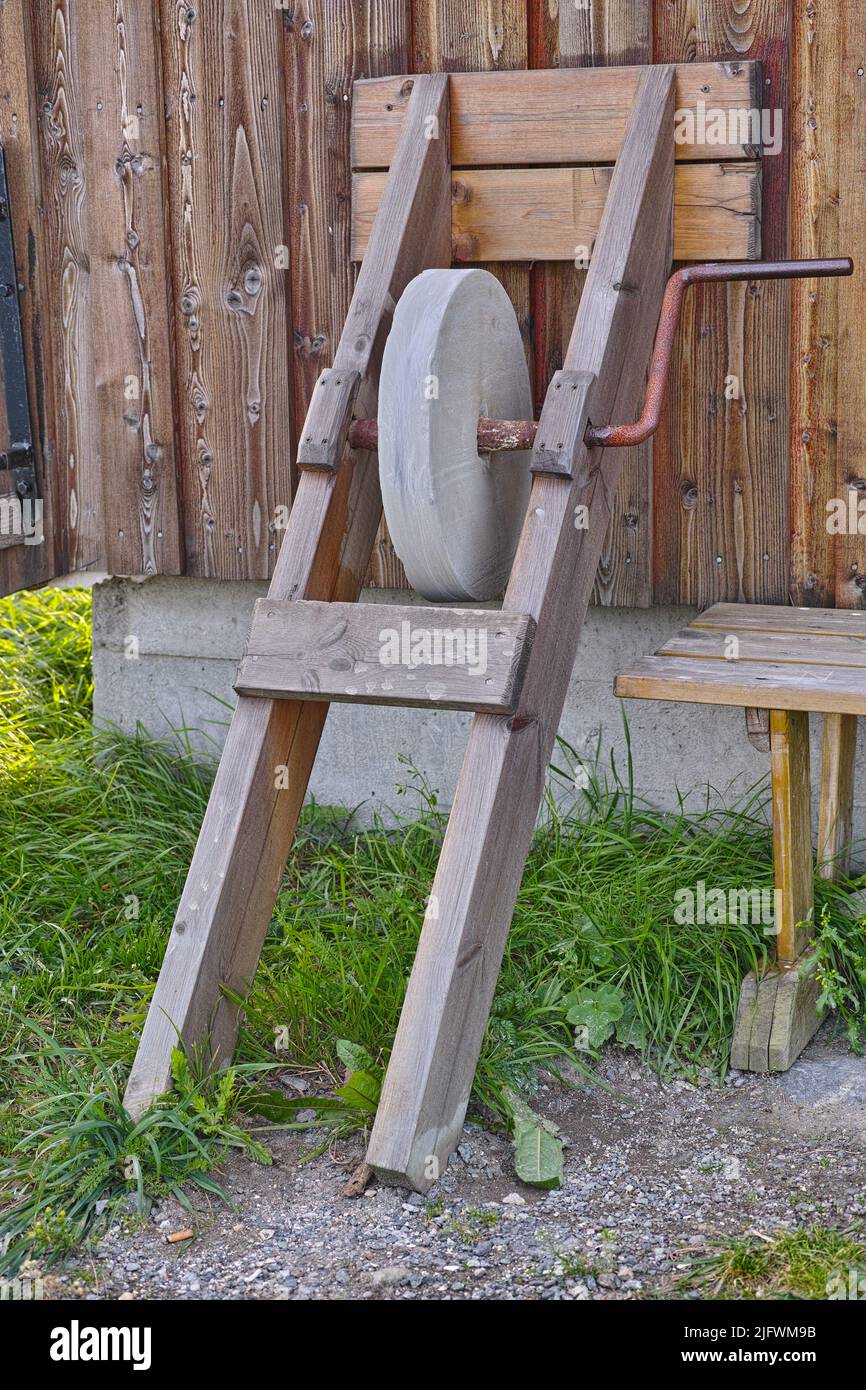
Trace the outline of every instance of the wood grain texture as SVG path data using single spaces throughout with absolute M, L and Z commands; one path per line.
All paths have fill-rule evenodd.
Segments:
M 93 449 L 93 424 L 96 408 L 90 303 L 90 268 L 87 238 L 83 122 L 86 94 L 82 92 L 79 68 L 79 6 L 76 0 L 48 0 L 45 4 L 31 8 L 34 80 L 39 110 L 43 223 L 52 351 L 53 390 L 57 408 L 54 420 L 54 458 L 58 476 L 58 496 L 64 502 L 64 514 L 55 513 L 54 525 L 63 531 L 62 549 L 70 572 L 104 567 L 105 545 L 103 488 Z
M 835 10 L 841 36 L 838 69 L 838 157 L 839 179 L 838 246 L 851 246 L 855 273 L 838 290 L 838 335 L 835 413 L 836 425 L 836 497 L 845 497 L 850 490 L 855 491 L 862 510 L 866 514 L 866 377 L 863 366 L 866 355 L 866 255 L 864 251 L 864 177 L 866 161 L 866 0 L 847 0 Z M 866 608 L 866 518 L 861 523 L 864 530 L 836 537 L 835 576 L 835 602 L 842 606 Z
M 477 609 L 369 604 L 286 602 L 265 599 L 257 601 L 250 635 L 234 687 L 239 694 L 301 699 L 502 712 L 514 709 L 535 626 L 532 618 Z
M 282 13 L 286 100 L 287 177 L 286 214 L 290 252 L 292 317 L 291 372 L 295 420 L 300 422 L 306 415 L 319 371 L 332 364 L 356 281 L 350 256 L 351 210 L 350 123 L 354 83 L 359 79 L 406 71 L 409 66 L 410 0 L 374 0 L 362 7 L 350 0 L 301 0 Z M 406 586 L 391 548 L 380 532 L 374 552 L 373 574 L 380 582 Z
M 824 719 L 817 850 L 818 872 L 824 878 L 832 881 L 846 871 L 853 819 L 854 779 L 857 732 L 857 718 L 851 715 L 829 714 Z
M 817 1007 L 821 989 L 814 950 L 807 948 L 793 965 L 780 970 L 772 969 L 758 980 L 752 971 L 743 979 L 730 1056 L 730 1067 L 753 1072 L 784 1072 L 791 1066 L 820 1025 L 822 1016 Z
M 616 674 L 614 690 L 618 697 L 662 700 L 679 702 L 858 714 L 866 714 L 866 678 L 861 667 L 810 666 L 768 661 L 723 661 L 677 656 L 657 655 L 639 659 Z
M 263 578 L 270 574 L 277 548 L 276 509 L 291 503 L 289 390 L 285 362 L 287 335 L 287 288 L 284 264 L 282 78 L 275 9 L 234 0 L 206 0 L 194 7 L 181 0 L 160 0 L 177 360 L 181 484 L 187 573 L 206 577 Z
M 855 635 L 861 639 L 866 638 L 866 615 L 858 611 L 841 609 L 813 610 L 809 608 L 774 605 L 720 603 L 698 615 L 689 626 L 693 628 L 716 628 L 732 632 L 757 632 L 824 635 Z
M 658 651 L 657 655 L 688 657 L 704 660 L 712 659 L 731 662 L 764 660 L 804 666 L 848 666 L 866 668 L 866 643 L 861 637 L 848 635 L 826 636 L 758 631 L 725 632 L 718 630 L 689 627 L 666 641 Z
M 503 609 L 533 615 L 537 629 L 517 709 L 512 719 L 479 714 L 474 720 L 431 895 L 435 910 L 426 915 L 366 1159 L 381 1175 L 425 1189 L 442 1170 L 461 1131 L 478 1055 L 562 707 L 610 513 L 616 478 L 609 451 L 602 465 L 585 452 L 574 481 L 548 475 L 535 476 L 528 511 Z M 673 109 L 673 75 L 661 67 L 642 74 L 629 127 L 614 177 L 565 362 L 566 370 L 585 372 L 592 410 L 629 412 L 634 408 L 650 351 L 670 259 L 674 147 L 669 135 Z M 574 506 L 587 505 L 591 524 L 586 530 L 574 526 Z
M 611 69 L 621 70 L 625 63 L 651 63 L 651 0 L 600 0 L 583 12 L 562 4 L 537 31 L 538 61 L 556 61 L 561 69 L 583 69 L 579 78 L 606 83 Z M 593 602 L 605 606 L 647 606 L 652 600 L 652 440 L 634 449 L 616 452 L 614 463 L 619 475 L 619 484 L 593 590 Z M 576 265 L 534 268 L 534 308 L 539 328 L 536 344 L 536 375 L 542 395 L 554 371 L 561 367 L 586 273 Z M 718 85 L 718 75 L 703 74 L 708 79 L 697 86 Z M 684 89 L 675 94 L 675 106 L 687 103 Z M 683 153 L 683 146 L 674 146 L 674 157 Z
M 454 169 L 452 187 L 452 238 L 454 259 L 459 263 L 482 261 L 574 261 L 575 247 L 594 243 L 612 173 L 612 165 L 524 169 Z M 753 162 L 682 164 L 675 170 L 674 254 L 679 260 L 754 259 L 760 243 L 759 204 L 759 167 Z M 362 260 L 385 179 L 384 170 L 354 174 L 352 182 L 352 260 Z
M 158 31 L 154 6 L 132 0 L 82 0 L 77 17 L 83 154 L 87 172 L 87 226 L 91 343 L 93 359 L 92 417 L 85 422 L 92 440 L 92 460 L 101 480 L 106 567 L 116 574 L 180 573 L 182 566 L 174 411 L 174 366 L 170 327 L 170 257 L 165 235 L 166 209 L 163 196 L 164 120 Z
M 57 430 L 51 325 L 52 316 L 48 294 L 47 249 L 43 224 L 39 126 L 29 10 L 25 0 L 10 0 L 0 7 L 0 138 L 4 150 L 17 274 L 18 296 L 38 478 L 43 502 L 44 544 L 37 546 L 17 545 L 0 549 L 0 596 L 44 582 L 67 569 L 65 525 L 67 473 L 58 470 L 54 445 Z M 10 441 L 0 437 L 0 449 Z
M 807 947 L 791 967 L 780 972 L 774 1006 L 773 1021 L 767 1048 L 767 1071 L 783 1072 L 789 1069 L 818 1029 L 823 1019 L 823 1010 L 818 1007 L 822 989 L 818 958 L 813 948 Z
M 682 602 L 704 606 L 719 599 L 779 602 L 788 594 L 789 495 L 788 354 L 790 288 L 783 284 L 705 286 L 685 302 L 662 425 L 654 440 L 655 485 L 664 502 L 654 511 L 654 597 L 658 603 Z M 728 59 L 734 66 L 760 60 L 763 84 L 757 106 L 784 113 L 769 134 L 782 133 L 778 154 L 764 153 L 762 164 L 762 256 L 775 259 L 788 253 L 788 86 L 789 7 L 770 0 L 677 0 L 654 8 L 654 60 L 699 62 L 710 57 Z
M 835 597 L 835 538 L 827 529 L 827 502 L 837 496 L 837 385 L 840 299 L 843 294 L 838 285 L 796 280 L 791 286 L 790 453 L 791 523 L 791 596 L 797 604 L 833 605 Z M 842 42 L 843 15 L 812 4 L 794 6 L 792 35 L 791 150 L 791 254 L 797 258 L 831 254 L 839 244 L 840 133 L 839 72 Z
M 577 51 L 603 54 L 610 34 L 571 26 L 566 5 L 560 6 L 560 67 L 585 67 L 580 75 L 554 69 L 514 72 L 507 82 L 489 80 L 480 72 L 518 68 L 526 61 L 526 19 L 524 7 L 509 0 L 496 4 L 511 42 L 508 47 L 491 47 L 483 27 L 465 23 L 468 6 L 461 0 L 415 5 L 415 33 L 423 24 L 432 36 L 424 48 L 429 60 L 452 74 L 452 159 L 456 166 L 614 162 L 620 149 L 641 70 L 636 66 L 565 64 L 562 58 Z M 389 164 L 405 111 L 404 76 L 361 83 L 355 93 L 352 124 L 352 168 L 385 168 Z M 676 109 L 695 112 L 699 101 L 725 112 L 751 106 L 755 92 L 756 70 L 753 64 L 681 63 L 676 72 Z M 678 160 L 734 159 L 750 157 L 751 143 L 737 139 L 716 144 L 677 143 L 674 154 Z M 649 5 L 620 5 L 624 31 L 613 42 L 630 42 L 633 51 L 648 54 L 647 21 Z
M 177 1040 L 206 1042 L 218 1063 L 231 1058 L 239 1024 L 239 1010 L 223 990 L 243 993 L 254 974 L 328 710 L 326 703 L 241 699 L 234 713 L 179 908 L 126 1091 L 125 1106 L 138 1116 L 171 1082 L 171 1054 Z M 417 79 L 405 135 L 373 235 L 374 249 L 361 270 L 334 363 L 364 374 L 360 397 L 363 408 L 374 415 L 379 367 L 392 306 L 410 278 L 429 265 L 447 265 L 450 253 L 447 83 L 439 78 Z M 272 599 L 357 600 L 381 513 L 376 457 L 349 449 L 339 472 L 303 471 L 269 593 Z M 438 121 L 439 140 L 423 138 L 429 116 Z
M 793 963 L 808 943 L 813 905 L 813 868 L 809 747 L 809 719 L 806 711 L 772 710 L 770 717 L 771 765 L 775 881 L 777 892 L 776 959 L 781 964 Z

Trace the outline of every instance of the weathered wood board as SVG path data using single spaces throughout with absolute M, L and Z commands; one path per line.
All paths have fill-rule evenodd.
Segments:
M 456 169 L 452 171 L 452 247 L 455 261 L 574 261 L 581 247 L 593 247 L 614 166 L 540 168 Z M 678 165 L 675 173 L 674 258 L 685 260 L 754 259 L 760 252 L 760 169 L 753 161 Z M 383 170 L 354 174 L 352 184 L 352 260 L 362 260 L 385 179 Z
M 559 163 L 614 162 L 621 146 L 638 81 L 640 67 L 586 67 L 579 73 L 567 68 L 511 72 L 505 81 L 475 72 L 456 72 L 451 60 L 452 161 L 455 166 L 545 165 Z M 732 125 L 735 138 L 702 143 L 683 141 L 675 145 L 675 157 L 685 160 L 748 158 L 755 145 L 751 129 L 741 116 L 760 105 L 759 72 L 756 63 L 685 63 L 677 65 L 675 111 L 697 114 L 698 104 L 723 113 L 725 129 Z M 387 168 L 396 144 L 407 104 L 406 74 L 356 84 L 352 121 L 352 168 Z
M 514 709 L 536 626 L 531 617 L 480 609 L 369 604 L 290 602 L 262 599 L 256 605 L 250 635 L 234 687 L 242 695 L 505 712 Z

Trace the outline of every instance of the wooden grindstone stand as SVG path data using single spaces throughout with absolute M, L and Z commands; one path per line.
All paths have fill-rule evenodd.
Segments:
M 439 1176 L 460 1135 L 500 964 L 615 495 L 622 457 L 615 421 L 635 419 L 649 377 L 670 351 L 663 302 L 672 257 L 747 261 L 759 253 L 756 154 L 750 143 L 709 151 L 725 164 L 726 194 L 746 193 L 736 216 L 706 194 L 720 167 L 697 159 L 674 143 L 675 110 L 702 102 L 733 110 L 760 107 L 760 72 L 754 63 L 391 78 L 356 84 L 353 118 L 353 247 L 362 265 L 333 363 L 319 378 L 298 447 L 300 480 L 268 597 L 259 603 L 236 685 L 239 697 L 127 1089 L 125 1106 L 135 1116 L 170 1087 L 172 1048 L 205 1042 L 215 1066 L 230 1061 L 241 1016 L 236 1002 L 254 975 L 331 700 L 471 709 L 476 711 L 369 1146 L 368 1161 L 380 1176 L 424 1190 Z M 452 271 L 452 260 L 567 258 L 587 240 L 593 251 L 564 362 L 549 384 L 539 421 L 495 418 L 531 405 L 511 310 L 480 271 Z M 502 610 L 356 604 L 381 518 L 383 494 L 399 553 L 424 596 L 480 602 L 506 590 Z M 420 629 L 432 640 L 417 649 L 412 635 Z M 762 273 L 747 263 L 734 279 Z

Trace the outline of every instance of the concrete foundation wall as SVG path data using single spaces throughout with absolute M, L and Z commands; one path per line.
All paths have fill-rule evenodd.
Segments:
M 215 755 L 224 738 L 234 698 L 232 683 L 247 635 L 253 602 L 267 591 L 265 584 L 159 578 L 144 582 L 111 580 L 94 587 L 93 632 L 96 722 L 132 732 L 139 723 L 159 738 L 172 739 L 174 730 L 186 729 L 195 748 Z M 694 611 L 682 607 L 644 610 L 591 609 L 584 628 L 560 732 L 583 758 L 592 759 L 600 739 L 602 760 L 608 767 L 611 749 L 624 777 L 626 760 L 621 708 L 628 714 L 638 795 L 662 808 L 675 804 L 677 789 L 703 797 L 708 783 L 721 800 L 731 800 L 768 776 L 768 756 L 757 752 L 746 739 L 743 712 L 734 709 L 614 699 L 613 675 L 623 663 L 656 650 L 666 636 L 689 621 Z M 409 809 L 395 788 L 408 777 L 398 755 L 409 757 L 447 805 L 453 795 L 471 714 L 408 709 L 332 704 L 310 789 L 318 802 L 381 811 Z M 866 837 L 866 740 L 860 740 L 855 834 Z M 369 591 L 363 602 L 411 602 L 404 592 Z M 821 730 L 819 718 L 813 722 L 813 787 L 817 785 Z

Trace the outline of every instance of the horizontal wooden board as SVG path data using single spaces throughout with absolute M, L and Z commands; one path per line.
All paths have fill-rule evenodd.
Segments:
M 750 631 L 837 635 L 855 635 L 866 638 L 866 613 L 862 610 L 828 609 L 757 604 L 719 603 L 704 611 L 689 626 L 693 628 L 720 628 L 729 632 Z
M 248 644 L 234 688 L 241 695 L 507 712 L 515 705 L 535 626 L 531 617 L 485 610 L 259 599 Z
M 827 635 L 743 630 L 734 632 L 721 629 L 689 627 L 670 639 L 658 650 L 657 655 L 733 661 L 737 660 L 782 662 L 810 666 L 853 666 L 866 668 L 866 638 L 855 634 Z
M 619 697 L 734 706 L 866 714 L 866 672 L 863 668 L 795 665 L 765 661 L 737 661 L 725 662 L 658 655 L 644 658 L 616 676 L 614 689 Z
M 452 170 L 452 239 L 454 260 L 459 262 L 574 260 L 594 244 L 613 170 L 613 166 Z M 674 258 L 681 260 L 753 259 L 760 255 L 760 166 L 754 161 L 679 165 L 675 171 Z M 387 175 L 386 170 L 353 174 L 351 257 L 356 261 L 363 259 Z
M 619 154 L 641 67 L 588 67 L 480 73 L 453 73 L 450 77 L 451 109 L 451 163 L 457 166 L 614 162 Z M 675 144 L 677 160 L 722 160 L 753 156 L 756 144 L 743 126 L 748 112 L 760 109 L 760 64 L 735 61 L 731 63 L 688 63 L 675 66 L 675 105 L 677 112 L 705 113 L 704 142 Z M 355 82 L 353 90 L 352 133 L 352 164 L 355 169 L 387 168 L 393 155 L 412 87 L 412 77 L 401 75 Z M 726 138 L 709 144 L 709 137 L 716 133 L 711 114 L 723 112 Z

